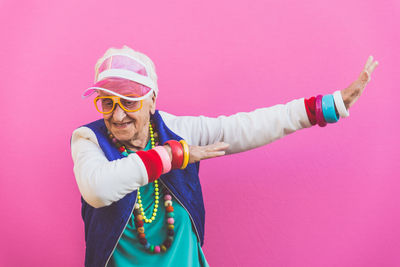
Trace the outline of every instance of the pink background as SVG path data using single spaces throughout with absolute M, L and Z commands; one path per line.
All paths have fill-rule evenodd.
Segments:
M 400 5 L 398 1 L 319 1 L 270 0 L 236 1 L 219 0 L 185 1 L 83 1 L 9 1 L 0 2 L 2 107 L 0 148 L 1 176 L 0 183 L 1 219 L 0 266 L 82 266 L 84 259 L 84 231 L 80 213 L 80 195 L 73 175 L 69 144 L 73 129 L 100 117 L 90 100 L 80 100 L 80 94 L 93 81 L 95 61 L 111 46 L 121 47 L 124 43 L 148 55 L 156 64 L 160 91 L 157 108 L 179 115 L 227 115 L 288 102 L 292 99 L 330 93 L 346 87 L 356 79 L 369 55 L 373 55 L 380 63 L 363 95 L 350 111 L 350 117 L 323 128 L 315 127 L 300 131 L 264 147 L 252 151 L 202 162 L 201 175 L 207 213 L 204 251 L 210 266 L 400 266 L 400 199 L 398 122 L 398 98 Z

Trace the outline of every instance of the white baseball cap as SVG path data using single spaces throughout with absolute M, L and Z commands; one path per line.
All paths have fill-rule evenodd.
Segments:
M 126 45 L 121 49 L 109 48 L 104 56 L 97 61 L 95 69 L 95 76 L 94 85 L 86 89 L 82 94 L 82 98 L 86 98 L 99 90 L 104 91 L 128 100 L 135 101 L 144 99 L 151 95 L 153 92 L 158 93 L 157 78 L 153 62 L 147 56 L 128 47 Z M 128 91 L 129 93 L 130 97 L 126 96 Z

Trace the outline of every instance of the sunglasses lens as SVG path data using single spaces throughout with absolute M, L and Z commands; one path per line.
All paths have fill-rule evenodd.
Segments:
M 135 111 L 139 109 L 140 109 L 141 103 L 140 101 L 132 101 L 124 99 L 121 98 L 120 101 L 122 105 L 123 105 L 126 110 L 131 111 Z
M 113 104 L 113 99 L 109 98 L 100 98 L 96 100 L 96 105 L 98 110 L 104 113 L 106 113 L 111 112 L 111 111 L 113 108 L 114 102 Z

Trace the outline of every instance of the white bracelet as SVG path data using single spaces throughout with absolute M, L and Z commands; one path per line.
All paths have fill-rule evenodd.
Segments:
M 340 116 L 340 117 L 344 118 L 349 116 L 349 112 L 346 108 L 342 98 L 341 91 L 337 90 L 339 91 L 335 91 L 333 95 L 335 104 L 336 107 Z

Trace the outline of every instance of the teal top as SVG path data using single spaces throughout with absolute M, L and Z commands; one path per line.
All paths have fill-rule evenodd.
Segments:
M 133 214 L 131 214 L 129 221 L 113 253 L 107 266 L 115 267 L 140 266 L 144 266 L 148 267 L 155 266 L 193 267 L 202 266 L 209 266 L 206 260 L 197 237 L 189 215 L 185 208 L 171 195 L 174 209 L 174 240 L 166 252 L 161 252 L 157 254 L 153 254 L 147 251 L 143 245 L 139 241 L 135 227 Z M 162 245 L 167 236 L 166 210 L 165 212 L 163 195 L 160 193 L 160 202 L 155 220 L 151 223 L 144 223 L 144 226 L 146 238 L 151 245 Z M 154 183 L 150 183 L 139 188 L 145 214 L 147 218 L 150 218 L 154 207 Z M 163 192 L 163 184 L 159 181 L 159 192 Z M 150 141 L 144 150 L 149 150 L 151 147 Z

